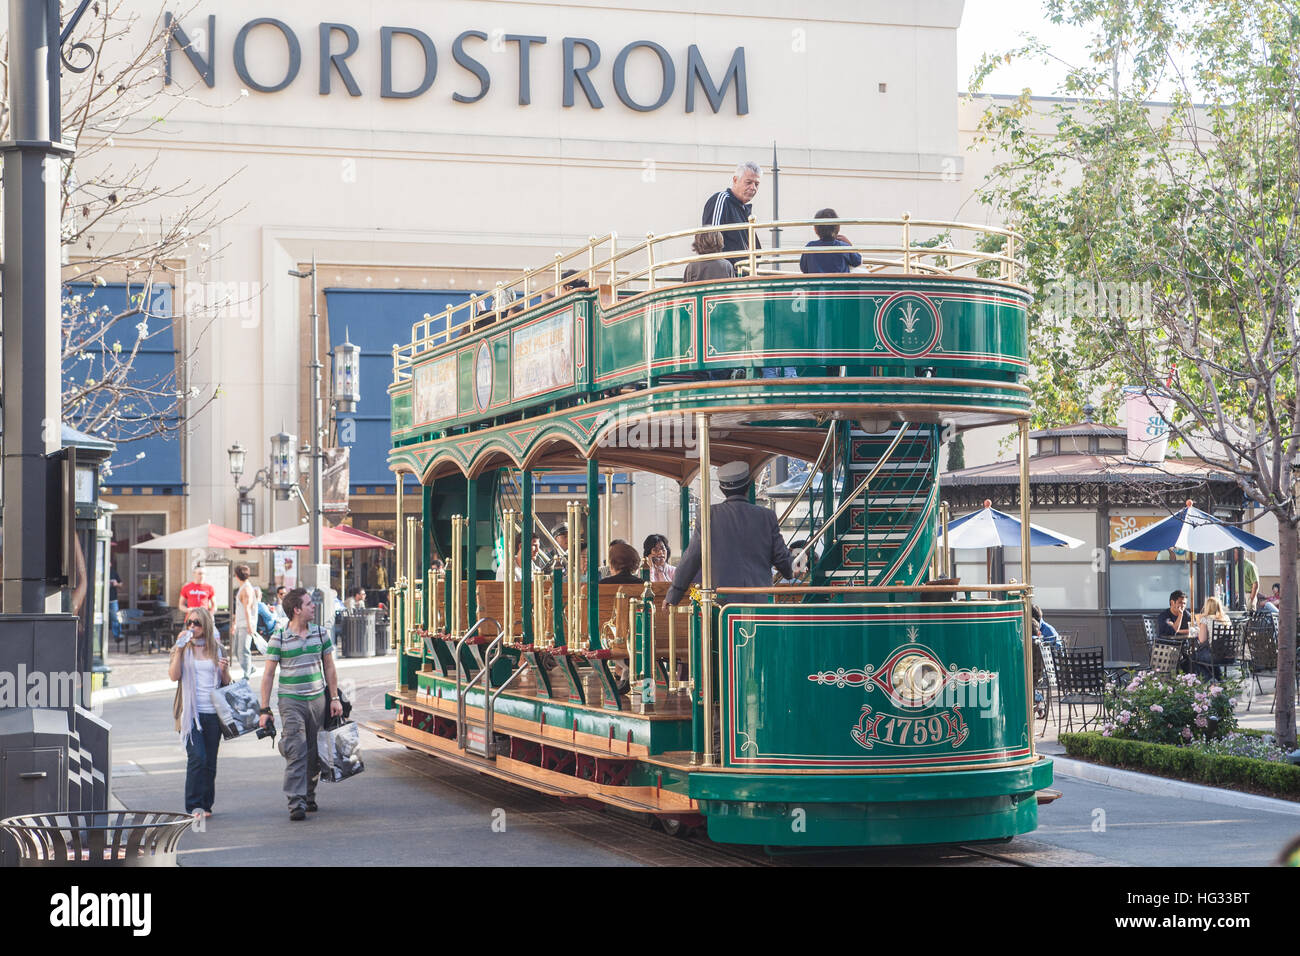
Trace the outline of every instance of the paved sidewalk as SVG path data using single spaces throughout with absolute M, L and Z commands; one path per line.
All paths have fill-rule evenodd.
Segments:
M 148 653 L 140 652 L 129 654 L 110 652 L 105 661 L 111 669 L 107 686 L 93 695 L 92 700 L 96 705 L 129 697 L 164 692 L 174 692 L 175 683 L 167 677 L 169 654 L 165 652 Z M 336 665 L 340 671 L 358 667 L 385 665 L 395 670 L 397 660 L 391 652 L 385 657 L 337 658 Z M 252 662 L 259 681 L 265 658 L 254 653 Z M 236 680 L 244 676 L 237 662 L 231 665 L 231 677 Z

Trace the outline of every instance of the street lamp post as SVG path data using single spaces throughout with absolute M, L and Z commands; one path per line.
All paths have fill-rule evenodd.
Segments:
M 257 471 L 248 485 L 241 485 L 239 480 L 245 470 L 246 452 L 241 443 L 237 441 L 228 449 L 229 469 L 235 484 L 238 495 L 238 530 L 250 534 L 255 533 L 250 493 L 259 485 L 271 486 L 270 469 L 265 465 Z
M 311 310 L 310 314 L 311 332 L 310 360 L 308 364 L 310 381 L 310 398 L 309 402 L 311 461 L 311 495 L 308 563 L 304 573 L 304 585 L 320 591 L 321 597 L 329 592 L 329 566 L 323 561 L 322 536 L 323 531 L 322 480 L 324 464 L 324 439 L 321 420 L 321 371 L 324 364 L 320 361 L 317 298 L 317 271 L 314 253 L 310 271 L 288 270 L 290 277 L 310 280 Z M 323 601 L 317 600 L 318 614 L 323 612 L 327 617 L 333 608 L 324 608 Z

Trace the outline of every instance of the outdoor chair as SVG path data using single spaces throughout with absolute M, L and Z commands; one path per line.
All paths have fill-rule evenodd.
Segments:
M 1199 672 L 1220 680 L 1229 667 L 1235 666 L 1239 668 L 1243 680 L 1248 678 L 1242 647 L 1243 634 L 1241 626 L 1236 624 L 1226 624 L 1215 621 L 1211 623 L 1210 642 L 1210 661 L 1208 665 L 1202 661 L 1195 664 Z
M 1247 712 L 1252 704 L 1255 690 L 1262 694 L 1263 690 L 1259 679 L 1261 675 L 1271 674 L 1274 678 L 1274 689 L 1276 690 L 1278 655 L 1277 630 L 1271 621 L 1256 620 L 1248 624 L 1245 630 L 1245 649 L 1251 684 L 1247 686 L 1250 692 L 1247 702 Z
M 1066 732 L 1073 730 L 1073 712 L 1076 707 L 1080 709 L 1081 729 L 1086 731 L 1090 723 L 1098 722 L 1104 713 L 1105 705 L 1105 684 L 1104 655 L 1102 647 L 1089 647 L 1072 650 L 1052 649 L 1059 692 L 1057 700 L 1057 719 L 1059 732 L 1062 708 L 1066 709 Z M 1092 718 L 1088 716 L 1088 707 L 1093 707 Z
M 1149 665 L 1151 653 L 1151 633 L 1149 628 L 1142 626 L 1147 623 L 1147 618 L 1124 618 L 1122 621 L 1127 643 L 1127 658 L 1139 662 L 1144 669 Z
M 1148 616 L 1143 616 L 1142 620 L 1145 642 L 1147 647 L 1148 661 L 1158 638 L 1158 628 L 1157 621 L 1154 617 Z
M 125 652 L 129 654 L 133 637 L 139 642 L 142 651 L 147 637 L 143 627 L 144 615 L 141 610 L 134 608 L 127 608 L 119 611 L 122 622 L 120 643 Z
M 1152 672 L 1171 676 L 1177 673 L 1183 649 L 1179 643 L 1156 641 L 1152 648 L 1148 670 Z
M 1049 644 L 1043 644 L 1035 638 L 1034 648 L 1035 664 L 1035 692 L 1042 695 L 1041 708 L 1036 700 L 1035 714 L 1041 713 L 1043 724 L 1039 737 L 1045 736 L 1048 722 L 1050 718 L 1053 698 L 1058 696 L 1059 692 L 1055 662 L 1059 647 Z

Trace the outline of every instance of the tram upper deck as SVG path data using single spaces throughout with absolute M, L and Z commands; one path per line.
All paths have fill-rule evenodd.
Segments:
M 482 429 L 497 426 L 496 464 L 544 465 L 550 453 L 544 427 L 531 431 L 510 425 L 555 411 L 570 443 L 589 447 L 628 419 L 705 410 L 732 415 L 714 422 L 741 428 L 754 420 L 750 410 L 763 405 L 772 424 L 793 425 L 830 414 L 973 426 L 1023 418 L 1028 414 L 1027 292 L 1013 234 L 1002 229 L 905 218 L 897 220 L 835 220 L 868 240 L 839 248 L 862 255 L 863 270 L 841 275 L 809 275 L 787 271 L 805 250 L 802 245 L 708 255 L 679 254 L 698 233 L 745 229 L 753 239 L 771 229 L 812 231 L 812 220 L 695 229 L 654 237 L 622 250 L 611 234 L 455 307 L 413 323 L 411 342 L 393 346 L 393 464 L 421 472 L 435 458 L 469 473 L 479 468 L 447 440 L 473 429 L 476 456 L 493 445 Z M 681 283 L 682 271 L 691 261 L 734 259 L 740 273 L 733 279 Z M 798 428 L 786 432 L 789 453 L 800 453 Z M 813 452 L 821 436 L 808 433 L 802 440 Z M 798 377 L 767 377 L 792 367 Z M 576 278 L 588 288 L 565 289 Z M 644 462 L 609 462 L 639 468 Z

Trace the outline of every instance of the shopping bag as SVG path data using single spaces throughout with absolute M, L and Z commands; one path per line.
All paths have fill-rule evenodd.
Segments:
M 321 728 L 317 735 L 317 743 L 321 781 L 337 782 L 359 774 L 365 769 L 360 752 L 359 726 L 355 722 L 345 721 L 330 729 Z
M 214 689 L 211 693 L 211 700 L 218 718 L 222 735 L 226 739 L 231 739 L 254 731 L 258 728 L 259 694 L 250 687 L 246 677 L 222 687 Z

